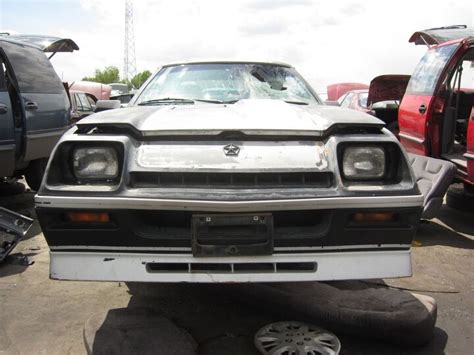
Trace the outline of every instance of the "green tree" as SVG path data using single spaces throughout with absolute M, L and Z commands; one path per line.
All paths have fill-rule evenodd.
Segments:
M 145 70 L 135 75 L 130 81 L 133 87 L 137 89 L 141 87 L 141 86 L 152 74 L 149 70 Z
M 117 67 L 113 66 L 107 66 L 106 68 L 102 70 L 98 69 L 95 70 L 95 75 L 92 77 L 85 77 L 81 80 L 88 81 L 98 82 L 100 83 L 107 84 L 111 83 L 118 82 L 120 81 L 119 70 Z

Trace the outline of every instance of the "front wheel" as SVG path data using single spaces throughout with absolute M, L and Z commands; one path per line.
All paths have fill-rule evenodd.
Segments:
M 47 158 L 41 158 L 43 159 L 38 159 L 31 162 L 30 163 L 25 173 L 25 179 L 30 188 L 35 191 L 38 191 L 41 185 L 42 179 L 43 178 L 48 160 Z

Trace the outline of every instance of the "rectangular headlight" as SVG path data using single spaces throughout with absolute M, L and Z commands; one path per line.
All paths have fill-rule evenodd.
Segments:
M 386 159 L 384 147 L 377 147 L 375 146 L 371 147 L 357 146 L 349 147 L 351 146 L 344 148 L 343 155 L 343 159 L 342 164 L 344 177 L 350 180 L 376 180 L 381 179 L 384 177 L 386 170 Z
M 76 148 L 73 153 L 73 167 L 76 178 L 81 179 L 104 180 L 108 180 L 116 178 L 119 172 L 119 164 L 117 156 L 117 151 L 112 147 L 83 147 L 79 148 Z

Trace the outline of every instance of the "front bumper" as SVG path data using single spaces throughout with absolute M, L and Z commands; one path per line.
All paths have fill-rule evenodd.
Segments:
M 410 247 L 420 216 L 422 195 L 347 197 L 284 200 L 246 201 L 218 201 L 172 200 L 137 198 L 119 198 L 40 196 L 36 198 L 37 213 L 46 239 L 51 249 L 51 278 L 75 280 L 174 282 L 258 282 L 331 280 L 402 277 L 411 275 Z M 193 256 L 192 242 L 193 234 L 190 223 L 192 215 L 210 213 L 237 215 L 262 212 L 273 215 L 272 249 L 269 255 L 244 256 L 240 254 L 221 256 Z M 64 214 L 71 211 L 93 211 L 108 212 L 111 222 L 103 225 L 65 222 Z M 398 215 L 395 221 L 370 224 L 356 224 L 351 218 L 358 212 L 376 212 L 385 211 Z M 226 241 L 225 237 L 218 241 L 230 247 L 237 245 Z M 216 245 L 211 239 L 201 241 L 211 246 Z
M 409 250 L 396 250 L 394 251 L 371 251 L 293 254 L 251 257 L 215 258 L 198 259 L 191 256 L 175 254 L 164 255 L 136 253 L 84 252 L 67 252 L 51 251 L 50 277 L 54 279 L 71 280 L 141 282 L 192 282 L 201 283 L 232 282 L 274 282 L 297 281 L 320 281 L 400 277 L 411 276 L 411 259 Z M 298 265 L 306 266 L 298 269 Z

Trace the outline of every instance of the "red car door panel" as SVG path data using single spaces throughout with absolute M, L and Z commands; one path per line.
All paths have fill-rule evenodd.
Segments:
M 405 94 L 399 109 L 400 140 L 407 150 L 414 153 L 424 155 L 428 155 L 428 147 L 427 143 L 429 121 L 427 119 L 431 113 L 431 104 L 434 98 L 434 96 Z

